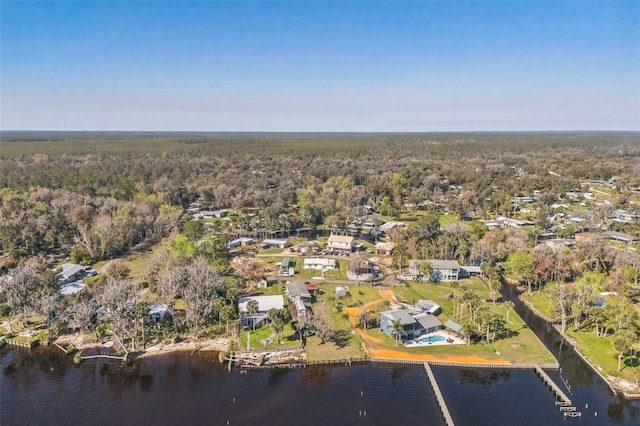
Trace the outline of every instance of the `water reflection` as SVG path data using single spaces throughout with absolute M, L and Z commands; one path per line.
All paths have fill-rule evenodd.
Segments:
M 508 380 L 510 376 L 510 372 L 507 370 L 491 370 L 469 369 L 463 369 L 459 372 L 462 378 L 461 383 L 467 382 L 476 384 L 489 385 L 496 382 L 503 380 Z

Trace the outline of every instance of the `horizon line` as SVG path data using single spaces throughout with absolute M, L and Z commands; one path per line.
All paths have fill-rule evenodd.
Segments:
M 605 133 L 609 132 L 622 133 L 640 133 L 640 129 L 548 129 L 502 130 L 497 129 L 491 130 L 427 130 L 405 131 L 385 131 L 365 130 L 357 131 L 323 130 L 319 131 L 313 130 L 100 130 L 90 129 L 80 130 L 76 129 L 72 130 L 32 129 L 0 129 L 0 133 L 5 132 L 12 132 L 17 133 L 21 132 L 56 133 L 236 133 L 240 134 L 244 133 L 281 134 L 418 134 L 467 133 L 574 133 L 578 132 L 597 133 Z

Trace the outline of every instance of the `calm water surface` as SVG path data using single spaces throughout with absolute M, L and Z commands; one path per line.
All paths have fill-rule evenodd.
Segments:
M 0 350 L 0 425 L 112 425 L 273 425 L 444 425 L 443 420 L 422 366 L 400 366 L 376 364 L 345 366 L 318 366 L 293 370 L 258 370 L 243 374 L 237 369 L 230 371 L 219 363 L 215 353 L 179 353 L 138 360 L 130 367 L 116 361 L 88 360 L 77 366 L 57 348 L 42 348 L 31 351 L 15 350 L 6 347 Z M 432 368 L 457 426 L 507 425 L 530 426 L 565 425 L 640 425 L 640 401 L 628 401 L 614 395 L 607 386 L 562 340 L 548 324 L 516 304 L 516 309 L 559 360 L 563 372 L 550 372 L 550 376 L 563 388 L 583 415 L 581 419 L 566 419 L 555 405 L 555 398 L 534 372 L 479 369 Z
M 4 348 L 0 354 L 1 379 L 0 425 L 71 424 L 210 425 L 356 425 L 360 424 L 389 425 L 409 424 L 436 425 L 444 424 L 423 368 L 419 366 L 397 366 L 374 364 L 316 367 L 292 370 L 260 370 L 242 374 L 236 368 L 229 373 L 213 353 L 180 353 L 139 360 L 129 367 L 115 361 L 93 360 L 76 365 L 58 349 L 46 348 L 29 352 Z M 572 381 L 573 400 L 583 414 L 583 419 L 564 419 L 554 403 L 555 399 L 533 372 L 433 368 L 456 425 L 565 425 L 574 422 L 584 425 L 639 425 L 640 421 L 640 404 L 617 399 L 602 385 L 589 379 Z M 568 380 L 556 373 L 554 379 Z

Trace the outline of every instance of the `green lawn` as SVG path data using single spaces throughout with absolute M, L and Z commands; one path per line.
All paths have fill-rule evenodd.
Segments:
M 317 301 L 312 307 L 315 315 L 323 318 L 330 324 L 333 331 L 335 332 L 336 338 L 323 344 L 318 336 L 314 336 L 307 338 L 305 350 L 309 360 L 337 359 L 358 358 L 365 356 L 360 339 L 356 336 L 346 318 L 344 313 L 337 311 L 335 305 L 335 286 L 327 285 L 323 285 L 322 288 L 326 294 L 320 296 Z M 369 289 L 362 292 L 366 294 L 360 295 L 356 292 L 357 296 L 363 300 L 374 300 L 369 287 Z
M 469 349 L 462 349 L 457 346 L 437 346 L 425 348 L 401 348 L 409 353 L 449 353 L 464 355 L 475 355 L 485 357 L 495 357 L 494 351 L 501 352 L 501 357 L 513 363 L 556 363 L 554 357 L 528 327 L 515 311 L 510 310 L 508 323 L 509 335 L 493 342 L 491 346 L 484 343 L 473 344 Z M 397 286 L 392 289 L 400 301 L 411 302 L 421 299 L 433 300 L 441 306 L 444 311 L 437 317 L 443 323 L 450 319 L 460 323 L 461 321 L 453 317 L 453 308 L 454 302 L 448 296 L 452 291 L 449 283 L 412 283 L 408 286 Z M 460 286 L 470 287 L 483 298 L 488 297 L 489 292 L 482 280 L 477 277 L 459 281 Z M 507 308 L 505 304 L 485 303 L 493 311 L 498 313 L 506 320 Z M 388 338 L 386 343 L 390 348 L 395 345 L 394 340 L 388 336 L 381 333 Z
M 548 286 L 539 291 L 535 291 L 529 294 L 523 293 L 520 297 L 522 300 L 530 302 L 543 316 L 549 319 L 553 319 L 555 316 L 555 308 L 548 297 L 548 293 L 550 288 Z
M 618 359 L 612 343 L 613 333 L 610 332 L 607 337 L 602 338 L 596 337 L 594 329 L 590 326 L 586 326 L 582 329 L 577 331 L 573 328 L 572 324 L 568 324 L 567 331 L 567 337 L 573 340 L 578 350 L 597 366 L 600 372 L 604 374 L 622 378 L 629 381 L 634 381 L 634 372 L 631 364 L 635 364 L 636 369 L 640 364 L 640 359 L 628 356 L 623 358 L 622 367 L 622 371 L 618 373 L 617 369 Z M 522 299 L 526 300 L 532 303 L 536 309 L 542 313 L 548 320 L 554 318 L 554 310 L 549 301 L 544 288 L 543 290 L 527 295 L 521 295 Z M 635 348 L 640 351 L 640 344 L 636 343 Z
M 264 326 L 256 330 L 244 331 L 240 333 L 240 337 L 241 347 L 243 350 L 247 348 L 247 337 L 250 333 L 250 341 L 251 349 L 289 349 L 295 347 L 299 347 L 300 341 L 295 334 L 294 328 L 290 322 L 284 326 L 282 333 L 281 331 L 278 343 L 271 327 L 269 326 Z M 266 345 L 264 343 L 268 341 Z

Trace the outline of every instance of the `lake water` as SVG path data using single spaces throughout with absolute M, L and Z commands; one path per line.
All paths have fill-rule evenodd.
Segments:
M 423 367 L 373 364 L 347 366 L 320 366 L 291 370 L 255 370 L 242 375 L 238 369 L 228 371 L 213 353 L 178 353 L 139 360 L 129 367 L 117 361 L 89 360 L 78 365 L 56 348 L 42 348 L 30 352 L 5 348 L 0 353 L 1 380 L 0 393 L 0 425 L 70 424 L 209 425 L 356 425 L 360 424 L 387 425 L 411 424 L 436 425 L 444 424 Z M 568 378 L 572 387 L 574 403 L 583 414 L 582 419 L 565 419 L 555 405 L 553 396 L 533 372 L 435 368 L 434 373 L 443 392 L 456 425 L 566 425 L 574 421 L 584 425 L 640 425 L 640 404 L 618 399 L 589 372 L 570 374 Z M 561 380 L 556 372 L 554 379 Z
M 220 364 L 215 353 L 177 353 L 138 360 L 132 365 L 106 360 L 88 360 L 77 366 L 57 348 L 39 348 L 31 351 L 6 348 L 0 350 L 0 425 L 108 425 L 196 425 L 395 425 L 414 424 L 438 426 L 445 424 L 424 370 L 421 366 L 358 364 L 351 366 L 320 366 L 291 370 L 254 370 L 244 374 Z M 535 316 L 516 300 L 516 310 L 559 360 L 562 370 L 548 374 L 569 396 L 582 415 L 580 419 L 566 419 L 555 404 L 555 398 L 533 371 L 432 368 L 456 426 L 498 425 L 543 426 L 576 424 L 585 425 L 640 425 L 640 401 L 628 401 L 613 394 L 605 383 L 563 341 L 549 324 Z M 507 298 L 515 299 L 512 294 L 503 294 Z

